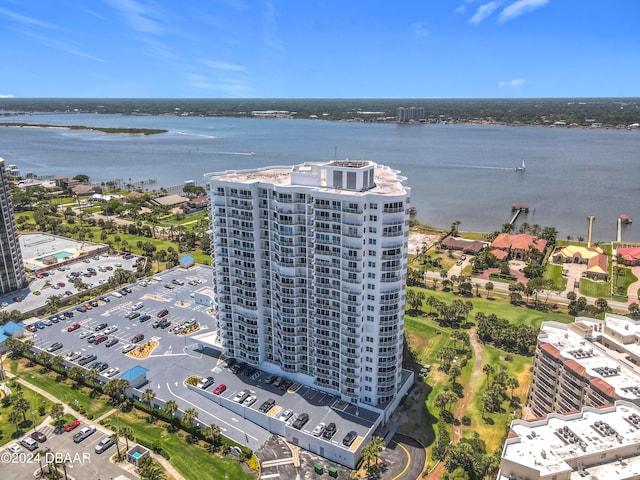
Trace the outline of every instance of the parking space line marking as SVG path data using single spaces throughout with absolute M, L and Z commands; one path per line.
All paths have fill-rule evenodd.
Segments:
M 254 440 L 259 441 L 256 437 L 248 434 L 240 429 L 207 411 L 197 405 L 174 393 L 171 389 L 169 384 L 167 382 L 167 387 L 171 395 L 176 398 L 180 399 L 184 401 L 195 408 L 209 415 L 215 419 L 220 423 L 222 423 L 246 435 Z M 226 430 L 221 428 L 224 432 Z

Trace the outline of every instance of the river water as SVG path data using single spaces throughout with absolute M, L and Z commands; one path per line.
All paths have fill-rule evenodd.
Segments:
M 85 173 L 96 183 L 120 178 L 124 183 L 155 178 L 154 187 L 177 185 L 188 179 L 202 185 L 204 173 L 209 172 L 345 158 L 376 161 L 401 171 L 412 190 L 412 202 L 417 208 L 417 218 L 423 223 L 445 228 L 458 219 L 462 230 L 493 232 L 510 220 L 512 203 L 527 203 L 532 210 L 517 221 L 558 228 L 560 239 L 587 237 L 587 216 L 595 215 L 593 241 L 609 242 L 616 238 L 616 219 L 621 213 L 637 219 L 637 223 L 623 227 L 622 241 L 640 242 L 640 131 L 630 130 L 462 125 L 406 125 L 295 120 L 160 116 L 134 116 L 79 114 L 41 114 L 7 118 L 3 121 L 50 124 L 167 129 L 170 133 L 147 136 L 116 135 L 97 132 L 44 128 L 0 128 L 0 156 L 9 164 L 17 164 L 21 172 L 67 176 Z M 524 173 L 515 170 L 523 159 L 526 165 Z

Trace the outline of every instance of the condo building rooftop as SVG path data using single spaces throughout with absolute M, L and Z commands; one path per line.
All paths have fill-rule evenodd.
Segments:
M 405 193 L 409 189 L 402 184 L 407 178 L 400 175 L 398 171 L 386 166 L 379 165 L 371 161 L 362 161 L 345 159 L 323 162 L 306 162 L 293 166 L 276 166 L 247 170 L 232 170 L 205 174 L 207 178 L 215 177 L 219 181 L 225 181 L 243 184 L 266 182 L 273 185 L 286 187 L 305 186 L 336 193 L 347 192 L 351 195 L 365 194 L 396 195 Z
M 581 478 L 594 479 L 622 479 L 633 478 L 640 473 L 640 458 L 637 454 L 640 447 L 640 409 L 636 405 L 623 401 L 619 401 L 613 406 L 598 409 L 590 407 L 584 407 L 581 412 L 569 415 L 549 414 L 545 419 L 533 421 L 516 420 L 512 422 L 508 440 L 504 446 L 499 480 L 526 478 L 532 479 L 540 478 L 575 479 Z

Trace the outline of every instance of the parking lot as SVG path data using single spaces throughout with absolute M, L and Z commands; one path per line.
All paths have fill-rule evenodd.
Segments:
M 95 450 L 96 445 L 104 439 L 109 437 L 110 431 L 97 429 L 93 434 L 78 442 L 74 442 L 74 435 L 87 425 L 81 424 L 71 431 L 54 431 L 54 426 L 47 424 L 43 424 L 37 429 L 47 437 L 46 441 L 38 444 L 38 449 L 30 450 L 18 440 L 20 451 L 11 452 L 13 443 L 6 446 L 0 451 L 0 456 L 3 474 L 12 479 L 20 479 L 33 478 L 35 472 L 40 471 L 40 464 L 45 467 L 48 462 L 55 461 L 66 462 L 67 475 L 77 478 L 89 478 L 98 480 L 114 478 L 120 475 L 131 475 L 126 470 L 109 461 L 110 457 L 116 453 L 116 447 L 112 445 L 99 455 Z M 22 438 L 30 438 L 30 432 Z M 62 476 L 62 467 L 59 468 Z
M 105 382 L 139 365 L 145 368 L 147 383 L 133 394 L 138 395 L 148 387 L 154 390 L 158 407 L 171 398 L 178 403 L 180 410 L 193 407 L 198 411 L 198 422 L 204 425 L 217 424 L 225 435 L 253 449 L 259 448 L 273 432 L 295 434 L 296 429 L 314 438 L 319 450 L 325 448 L 342 448 L 346 451 L 357 450 L 378 418 L 377 413 L 342 402 L 335 396 L 272 373 L 249 368 L 237 370 L 220 357 L 213 318 L 209 305 L 196 302 L 198 291 L 206 290 L 212 284 L 210 267 L 198 265 L 188 269 L 176 268 L 149 279 L 124 287 L 118 291 L 56 315 L 51 324 L 33 332 L 34 347 L 65 357 L 67 367 L 81 363 L 86 368 L 97 368 L 101 371 L 100 381 Z M 148 358 L 139 359 L 123 352 L 123 346 L 144 345 L 148 341 L 158 342 Z M 213 377 L 213 382 L 203 390 L 183 383 L 191 376 Z M 293 426 L 301 413 L 307 413 L 308 419 Z M 222 384 L 226 386 L 219 396 L 212 392 Z M 270 399 L 273 406 L 267 409 L 262 405 Z M 185 333 L 180 331 L 186 325 L 194 325 Z M 167 313 L 159 318 L 159 312 Z
M 0 301 L 4 305 L 3 310 L 19 310 L 23 312 L 27 312 L 44 306 L 49 296 L 56 296 L 63 298 L 70 297 L 78 293 L 73 281 L 78 278 L 89 288 L 104 284 L 117 268 L 121 268 L 126 271 L 134 271 L 136 262 L 138 257 L 131 255 L 118 255 L 103 253 L 44 271 L 34 273 L 34 278 L 27 288 L 18 291 L 4 297 Z

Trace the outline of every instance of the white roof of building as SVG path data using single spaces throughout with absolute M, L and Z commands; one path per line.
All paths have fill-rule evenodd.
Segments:
M 205 177 L 209 180 L 214 178 L 219 181 L 250 184 L 263 182 L 272 185 L 297 187 L 335 193 L 344 193 L 352 196 L 372 194 L 389 195 L 401 195 L 409 189 L 402 184 L 407 178 L 400 175 L 398 171 L 386 166 L 376 164 L 373 162 L 352 160 L 351 163 L 360 164 L 358 167 L 375 166 L 374 181 L 376 187 L 361 192 L 357 191 L 306 185 L 292 183 L 292 172 L 315 174 L 319 166 L 333 166 L 337 162 L 306 162 L 302 164 L 293 166 L 275 166 L 249 170 L 232 170 L 223 172 L 206 173 Z
M 600 378 L 615 389 L 617 396 L 621 399 L 632 401 L 640 400 L 640 375 L 630 363 L 624 360 L 624 355 L 613 355 L 611 351 L 606 349 L 599 343 L 590 341 L 569 329 L 567 325 L 556 322 L 543 322 L 539 338 L 540 342 L 551 344 L 558 349 L 563 360 L 573 360 L 586 369 L 586 374 L 591 378 Z M 595 336 L 604 334 L 598 330 L 603 321 L 581 317 L 576 319 L 576 323 L 580 323 L 593 329 Z M 607 316 L 607 326 L 609 320 Z
M 581 478 L 576 468 L 572 468 L 580 458 L 629 446 L 640 445 L 640 408 L 628 402 L 618 401 L 615 406 L 601 409 L 586 407 L 579 413 L 570 415 L 550 414 L 545 420 L 530 421 L 516 420 L 511 423 L 511 432 L 503 450 L 503 459 L 540 472 L 540 477 L 574 471 Z M 593 475 L 596 468 L 600 470 L 599 479 L 631 478 L 632 474 L 628 470 L 635 471 L 640 467 L 640 457 L 626 458 L 623 463 L 615 457 L 608 456 L 598 467 L 585 467 Z M 502 471 L 499 479 L 507 479 L 509 471 Z M 627 470 L 623 475 L 619 474 L 621 469 Z

